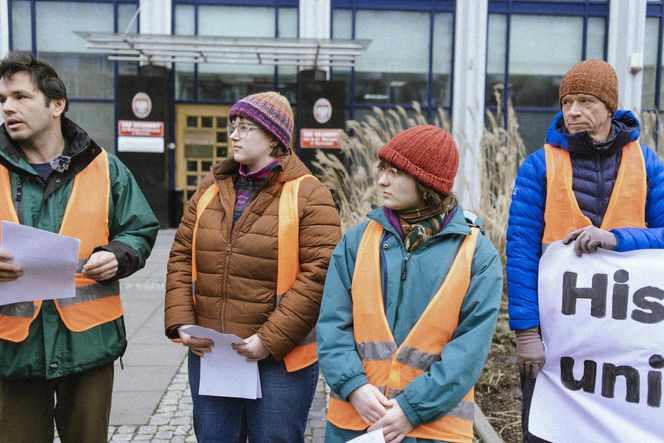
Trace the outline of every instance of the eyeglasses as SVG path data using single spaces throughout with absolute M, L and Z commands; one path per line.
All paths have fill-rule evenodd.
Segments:
M 383 165 L 379 165 L 377 168 L 377 180 L 380 180 L 381 177 L 385 176 L 386 180 L 390 183 L 394 181 L 397 177 L 404 173 L 396 168 L 391 166 Z
M 227 126 L 227 134 L 229 137 L 237 130 L 240 138 L 246 137 L 251 130 L 259 128 L 257 126 L 244 123 L 237 124 L 229 123 Z

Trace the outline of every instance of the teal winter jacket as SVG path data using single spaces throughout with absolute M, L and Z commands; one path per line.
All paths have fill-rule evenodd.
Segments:
M 479 235 L 472 263 L 470 285 L 461 307 L 458 326 L 450 342 L 443 349 L 440 361 L 433 364 L 429 371 L 413 380 L 396 400 L 413 426 L 434 421 L 451 410 L 475 384 L 484 365 L 492 338 L 502 295 L 502 265 L 497 251 L 488 239 Z M 407 252 L 400 237 L 390 223 L 381 207 L 371 212 L 369 218 L 378 222 L 385 229 L 381 242 L 381 276 L 387 321 L 397 345 L 401 344 L 420 317 L 445 278 L 461 243 L 470 231 L 461 207 L 457 207 L 454 216 L 445 228 L 412 253 Z M 345 399 L 357 388 L 369 382 L 355 347 L 353 327 L 351 288 L 357 252 L 368 221 L 364 221 L 349 230 L 334 251 L 328 271 L 317 329 L 319 363 L 327 382 L 333 391 Z M 359 433 L 345 431 L 328 424 L 327 442 L 343 441 Z
M 123 318 L 77 333 L 69 331 L 64 325 L 52 300 L 45 300 L 38 316 L 31 324 L 28 337 L 22 342 L 16 343 L 0 339 L 0 379 L 55 378 L 76 373 L 112 362 L 122 354 L 127 345 Z M 57 233 L 60 227 L 76 173 L 82 170 L 101 152 L 101 148 L 80 128 L 69 120 L 63 119 L 62 128 L 66 142 L 65 155 L 71 158 L 68 168 L 62 172 L 53 172 L 46 181 L 42 180 L 8 136 L 3 124 L 0 128 L 0 163 L 9 170 L 14 206 L 22 224 Z M 109 244 L 100 246 L 95 249 L 113 252 L 120 266 L 114 280 L 127 276 L 143 267 L 156 238 L 159 226 L 158 222 L 129 170 L 113 155 L 109 153 L 110 186 L 109 209 Z

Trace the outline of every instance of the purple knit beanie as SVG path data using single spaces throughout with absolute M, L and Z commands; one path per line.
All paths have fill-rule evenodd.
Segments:
M 293 112 L 287 98 L 277 92 L 272 91 L 268 91 L 247 96 L 234 104 L 230 110 L 227 120 L 231 121 L 236 117 L 243 117 L 249 119 L 258 125 L 268 133 L 275 137 L 282 147 L 284 154 L 290 151 L 294 122 Z

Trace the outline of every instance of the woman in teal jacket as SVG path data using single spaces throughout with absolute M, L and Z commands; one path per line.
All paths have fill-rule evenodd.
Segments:
M 502 270 L 499 256 L 492 244 L 482 235 L 474 236 L 466 269 L 470 266 L 470 275 L 459 295 L 458 317 L 453 311 L 453 333 L 426 364 L 426 354 L 419 351 L 402 358 L 402 345 L 418 326 L 422 338 L 431 335 L 431 315 L 422 321 L 424 310 L 442 300 L 434 296 L 443 283 L 464 240 L 471 237 L 471 227 L 451 192 L 458 164 L 458 152 L 450 134 L 435 126 L 417 126 L 399 134 L 379 150 L 378 184 L 384 196 L 384 207 L 377 208 L 368 215 L 369 219 L 348 231 L 334 252 L 328 272 L 317 329 L 318 349 L 320 366 L 332 391 L 329 407 L 326 442 L 345 442 L 360 435 L 366 430 L 382 428 L 386 442 L 447 441 L 469 441 L 466 437 L 472 438 L 472 391 L 486 359 L 494 329 L 502 294 Z M 394 340 L 386 346 L 378 335 L 373 344 L 375 356 L 369 356 L 365 344 L 357 345 L 359 329 L 370 335 L 385 322 L 369 325 L 361 318 L 354 318 L 353 311 L 362 295 L 354 279 L 360 243 L 372 220 L 384 229 L 378 245 L 382 302 L 376 295 L 376 309 L 383 307 L 385 321 Z M 366 372 L 367 360 L 385 359 L 388 367 L 410 359 L 410 366 L 423 367 L 423 373 L 408 382 L 404 389 L 396 390 L 374 385 L 377 377 Z M 438 304 L 441 313 L 456 308 Z M 425 431 L 423 424 L 432 424 L 437 431 Z M 354 427 L 346 417 L 356 414 Z M 366 268 L 356 274 L 366 279 Z M 416 339 L 411 345 L 419 349 L 420 340 Z M 450 434 L 449 439 L 432 437 Z M 381 356 L 381 348 L 389 353 Z

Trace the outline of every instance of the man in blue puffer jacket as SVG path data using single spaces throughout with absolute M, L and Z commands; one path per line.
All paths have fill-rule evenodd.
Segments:
M 640 149 L 644 161 L 647 187 L 644 211 L 646 228 L 600 229 L 616 184 L 620 183 L 618 173 L 624 148 L 639 139 L 639 121 L 630 111 L 617 110 L 618 98 L 617 79 L 614 69 L 602 60 L 587 60 L 574 65 L 563 78 L 560 87 L 561 112 L 554 119 L 547 132 L 546 144 L 553 148 L 569 151 L 572 174 L 572 190 L 579 208 L 592 224 L 569 233 L 563 238 L 564 243 L 574 242 L 576 255 L 595 252 L 599 248 L 623 251 L 652 248 L 664 248 L 664 166 L 652 150 L 642 145 Z M 513 192 L 507 231 L 507 273 L 510 325 L 517 335 L 517 361 L 522 375 L 524 441 L 537 442 L 542 440 L 527 432 L 529 408 L 536 376 L 544 362 L 544 351 L 539 330 L 540 325 L 538 309 L 538 274 L 539 260 L 543 252 L 544 219 L 547 201 L 547 162 L 544 147 L 530 155 L 519 169 Z

